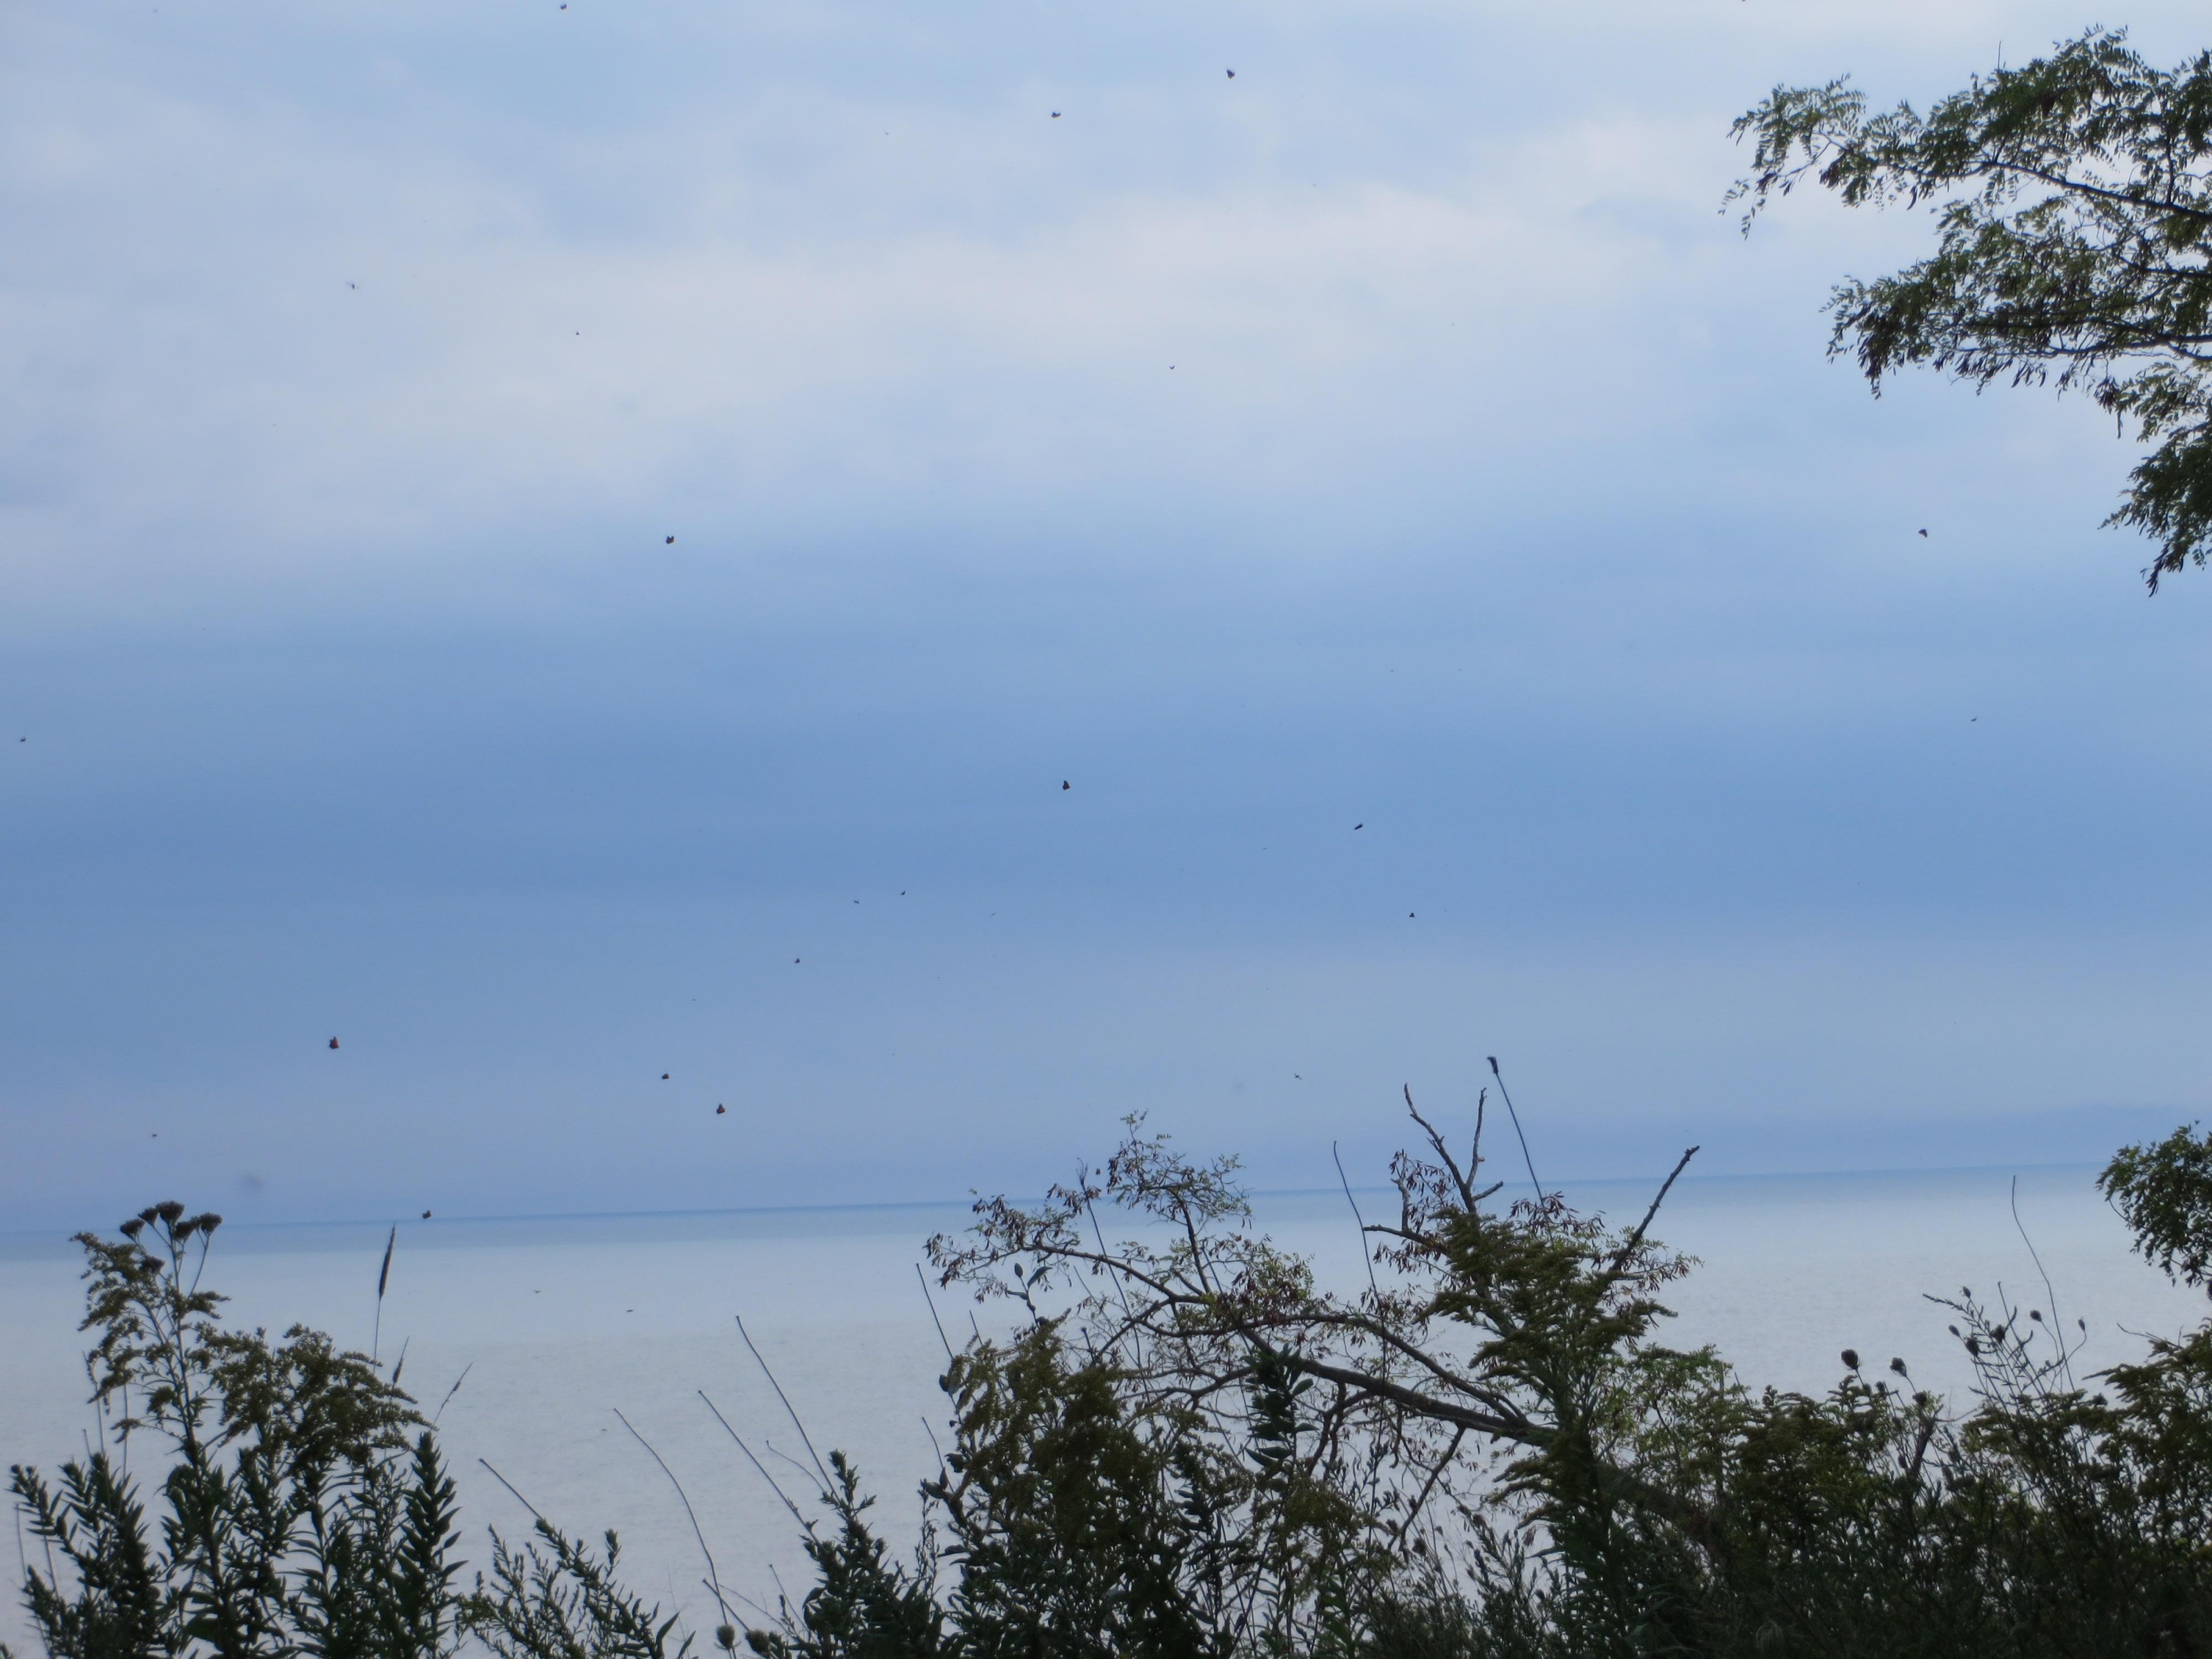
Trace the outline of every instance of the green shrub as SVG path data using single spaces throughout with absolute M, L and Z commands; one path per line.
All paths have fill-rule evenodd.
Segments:
M 1664 1287 L 1690 1267 L 1647 1236 L 1659 1205 L 1625 1232 L 1571 1211 L 1555 1194 L 1505 1205 L 1481 1178 L 1480 1123 L 1462 1156 L 1416 1114 L 1426 1146 L 1395 1162 L 1398 1216 L 1369 1228 L 1376 1269 L 1363 1291 L 1337 1292 L 1255 1231 L 1231 1160 L 1194 1165 L 1135 1126 L 1103 1171 L 1030 1206 L 984 1200 L 971 1233 L 930 1243 L 942 1283 L 1012 1304 L 1009 1333 L 947 1354 L 951 1445 L 921 1492 L 923 1531 L 910 1559 L 894 1557 L 845 1458 L 815 1462 L 820 1518 L 801 1521 L 814 1583 L 741 1637 L 763 1659 L 1609 1659 L 1609 1656 L 2174 1656 L 2212 1654 L 2212 1324 L 2151 1345 L 2140 1361 L 2084 1378 L 2045 1311 L 1960 1296 L 1946 1303 L 1977 1378 L 1969 1398 L 1950 1403 L 1846 1350 L 1837 1386 L 1820 1396 L 1746 1387 L 1717 1354 L 1659 1342 Z M 672 1659 L 695 1641 L 620 1585 L 618 1542 L 587 1550 L 544 1520 L 519 1548 L 494 1535 L 489 1572 L 459 1591 L 454 1498 L 429 1424 L 374 1362 L 300 1328 L 278 1340 L 226 1328 L 198 1277 L 217 1219 L 167 1205 L 143 1212 L 116 1243 L 88 1235 L 91 1376 L 118 1449 L 151 1431 L 170 1454 L 150 1503 L 106 1445 L 48 1480 L 18 1466 L 11 1485 L 42 1559 L 25 1569 L 25 1603 L 53 1659 L 445 1656 L 474 1645 L 509 1659 Z M 2101 1183 L 2153 1265 L 2199 1285 L 2212 1258 L 2212 1138 L 2188 1131 L 2117 1156 Z M 1104 1212 L 1146 1223 L 1135 1240 L 1109 1243 Z M 714 1642 L 734 1650 L 742 1635 L 726 1613 Z

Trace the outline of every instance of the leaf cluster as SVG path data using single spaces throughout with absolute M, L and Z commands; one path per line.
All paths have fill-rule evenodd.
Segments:
M 170 1201 L 126 1220 L 116 1237 L 80 1235 L 87 1261 L 87 1373 L 106 1428 L 103 1443 L 52 1477 L 15 1465 L 9 1484 L 36 1553 L 23 1566 L 22 1599 L 49 1659 L 445 1659 L 476 1642 L 507 1659 L 666 1659 L 672 1620 L 658 1620 L 615 1582 L 615 1540 L 601 1559 L 539 1522 L 539 1540 L 514 1551 L 495 1535 L 491 1577 L 461 1592 L 457 1495 L 430 1424 L 380 1364 L 302 1326 L 277 1339 L 224 1323 L 222 1297 L 200 1283 L 220 1218 Z M 155 1453 L 159 1467 L 141 1478 L 131 1466 Z
M 2138 1253 L 2162 1272 L 2191 1285 L 2206 1288 L 2212 1279 L 2212 1133 L 2197 1133 L 2185 1126 L 2153 1146 L 2130 1146 L 2119 1152 L 2100 1176 L 2099 1187 L 2131 1230 Z
M 2076 1370 L 2087 1325 L 1967 1289 L 1942 1299 L 1975 1381 L 1957 1401 L 1919 1389 L 1903 1356 L 1871 1368 L 1850 1348 L 1826 1394 L 1750 1388 L 1715 1352 L 1663 1342 L 1666 1288 L 1692 1267 L 1650 1236 L 1683 1159 L 1632 1227 L 1576 1212 L 1555 1192 L 1510 1201 L 1483 1175 L 1483 1102 L 1464 1144 L 1432 1126 L 1407 1099 L 1419 1140 L 1392 1162 L 1396 1215 L 1363 1228 L 1365 1287 L 1336 1291 L 1257 1229 L 1231 1159 L 1192 1162 L 1134 1118 L 1111 1159 L 1033 1205 L 982 1200 L 970 1232 L 930 1243 L 940 1279 L 1013 1316 L 946 1358 L 951 1445 L 921 1491 L 923 1528 L 910 1557 L 891 1552 L 848 1460 L 811 1456 L 820 1510 L 799 1517 L 814 1582 L 743 1633 L 726 1611 L 714 1644 L 775 1659 L 1628 1659 L 1628 1656 L 2189 1656 L 2212 1641 L 2212 1321 L 2094 1376 Z M 477 1644 L 504 1659 L 686 1659 L 696 1639 L 622 1585 L 617 1539 L 587 1548 L 544 1519 L 459 1593 L 453 1494 L 428 1425 L 375 1364 L 301 1329 L 278 1342 L 228 1329 L 197 1279 L 214 1220 L 157 1206 L 118 1243 L 88 1237 L 94 1395 L 113 1407 L 116 1445 L 46 1479 L 19 1468 L 14 1490 L 44 1561 L 26 1570 L 25 1596 L 51 1656 L 443 1656 Z M 2212 1200 L 2212 1139 L 2188 1131 L 2117 1155 L 2101 1181 L 2152 1264 L 2201 1285 Z M 149 1433 L 170 1449 L 155 1504 L 143 1497 L 120 1452 Z
M 604 1534 L 604 1553 L 595 1553 L 540 1516 L 534 1522 L 534 1536 L 517 1549 L 494 1533 L 492 1570 L 461 1607 L 461 1623 L 501 1659 L 681 1659 L 692 1647 L 692 1638 L 677 1635 L 675 1617 L 664 1617 L 623 1586 L 618 1575 L 621 1545 L 611 1529 Z
M 49 1653 L 58 1656 L 436 1656 L 452 1652 L 456 1499 L 431 1433 L 408 1396 L 368 1357 L 339 1350 L 322 1334 L 295 1327 L 279 1340 L 222 1324 L 220 1297 L 199 1285 L 208 1249 L 222 1218 L 167 1202 L 125 1222 L 119 1238 L 81 1235 L 88 1261 L 88 1373 L 112 1442 L 63 1467 L 57 1483 L 21 1465 L 11 1469 L 10 1487 L 42 1558 L 25 1565 L 25 1601 Z M 131 1448 L 149 1434 L 167 1446 L 155 1520 L 129 1464 Z
M 1546 1192 L 1511 1203 L 1482 1177 L 1481 1104 L 1472 1141 L 1455 1147 L 1407 1102 L 1421 1144 L 1394 1162 L 1397 1218 L 1364 1227 L 1376 1272 L 1356 1294 L 1330 1289 L 1255 1230 L 1232 1162 L 1189 1163 L 1136 1120 L 1106 1168 L 1028 1206 L 985 1199 L 970 1234 L 932 1243 L 941 1278 L 1027 1318 L 1010 1346 L 978 1342 L 954 1362 L 957 1483 L 961 1515 L 1003 1516 L 985 1549 L 949 1548 L 957 1575 L 941 1597 L 951 1632 L 1007 1632 L 1006 1651 L 1498 1655 L 2046 1655 L 2201 1652 L 2212 1629 L 2212 1328 L 2152 1346 L 2142 1361 L 2082 1380 L 2053 1315 L 1962 1293 L 1946 1302 L 1977 1382 L 1956 1404 L 1918 1389 L 1901 1356 L 1870 1376 L 1855 1352 L 1826 1395 L 1748 1389 L 1716 1353 L 1662 1342 L 1664 1288 L 1692 1266 L 1649 1237 L 1669 1181 L 1635 1226 L 1618 1229 Z M 2121 1153 L 2105 1176 L 2148 1255 L 2186 1271 L 2212 1192 L 2205 1143 L 2187 1135 Z M 1121 1586 L 1175 1625 L 1136 1626 L 1110 1596 Z
M 1904 368 L 1927 366 L 1983 387 L 1998 381 L 2082 390 L 2152 448 L 2134 470 L 2126 501 L 2108 522 L 2142 530 L 2158 546 L 2146 575 L 2150 585 L 2212 555 L 2212 52 L 2162 70 L 2128 48 L 2124 32 L 2094 27 L 2019 68 L 1998 68 L 1921 112 L 1905 103 L 1877 112 L 1846 79 L 1816 87 L 1779 87 L 1733 125 L 1736 137 L 1753 141 L 1752 169 L 1730 194 L 1748 204 L 1745 222 L 1809 179 L 1848 204 L 1934 208 L 1936 252 L 1893 275 L 1843 282 L 1831 296 L 1832 354 L 1850 354 L 1875 387 Z

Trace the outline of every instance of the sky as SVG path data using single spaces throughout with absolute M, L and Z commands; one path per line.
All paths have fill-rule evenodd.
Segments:
M 1877 398 L 1826 349 L 1826 293 L 1924 248 L 1929 219 L 1794 197 L 1745 236 L 1723 198 L 1744 163 L 1728 123 L 1774 85 L 1850 75 L 1880 102 L 1928 100 L 2098 20 L 2049 4 L 1849 0 L 975 3 L 56 3 L 0 16 L 0 1230 L 88 1224 L 169 1195 L 248 1221 L 873 1203 L 1037 1189 L 1109 1152 L 1129 1113 L 1275 1189 L 1377 1180 L 1405 1129 L 1401 1091 L 1463 1123 L 1495 1054 L 1547 1177 L 1658 1175 L 1692 1142 L 1709 1173 L 2079 1163 L 2203 1111 L 2212 1052 L 2212 887 L 2204 869 L 2212 571 L 2144 593 L 2145 543 L 2101 527 L 2136 452 L 2085 403 L 1904 380 Z M 2202 48 L 2202 12 L 2167 3 L 2118 20 L 2157 61 Z

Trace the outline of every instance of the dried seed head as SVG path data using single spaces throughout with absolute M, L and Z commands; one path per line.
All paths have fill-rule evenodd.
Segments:
M 1856 1371 L 1860 1365 L 1860 1358 L 1856 1350 L 1846 1348 L 1842 1351 L 1840 1358 L 1848 1370 Z

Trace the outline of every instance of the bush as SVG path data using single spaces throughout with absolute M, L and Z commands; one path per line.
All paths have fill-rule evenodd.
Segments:
M 971 1233 L 930 1243 L 942 1283 L 1013 1304 L 1011 1334 L 947 1354 L 952 1446 L 922 1492 L 921 1540 L 902 1561 L 875 1531 L 858 1473 L 839 1455 L 817 1463 L 818 1518 L 801 1521 L 816 1582 L 741 1639 L 767 1659 L 1170 1659 L 1310 1654 L 1318 1659 L 1572 1659 L 1604 1656 L 2193 1656 L 2212 1642 L 2212 1323 L 2087 1379 L 2040 1310 L 1948 1301 L 1978 1381 L 1955 1406 L 1914 1387 L 1901 1360 L 1870 1376 L 1855 1352 L 1825 1396 L 1747 1389 L 1716 1353 L 1657 1342 L 1663 1287 L 1688 1269 L 1637 1227 L 1618 1231 L 1546 1194 L 1506 1206 L 1481 1178 L 1480 1123 L 1462 1156 L 1415 1113 L 1425 1145 L 1394 1162 L 1399 1215 L 1370 1228 L 1376 1271 L 1357 1294 L 1333 1292 L 1255 1231 L 1231 1160 L 1195 1165 L 1136 1124 L 1106 1169 L 1032 1207 L 984 1200 Z M 298 1328 L 279 1340 L 225 1328 L 198 1277 L 218 1218 L 164 1205 L 134 1218 L 119 1243 L 87 1235 L 93 1380 L 118 1445 L 153 1431 L 168 1445 L 155 1528 L 137 1486 L 105 1444 L 49 1481 L 18 1466 L 12 1489 L 45 1561 L 25 1570 L 26 1605 L 55 1659 L 169 1656 L 441 1656 L 477 1646 L 508 1659 L 670 1659 L 695 1641 L 620 1585 L 618 1540 L 588 1550 L 543 1519 L 519 1548 L 494 1534 L 490 1572 L 461 1592 L 454 1499 L 431 1426 L 374 1361 Z M 2188 1131 L 2118 1156 L 2100 1180 L 2153 1265 L 2201 1285 L 2212 1260 L 2212 1138 Z M 1144 1241 L 1108 1243 L 1104 1211 L 1152 1223 Z
M 125 1222 L 120 1240 L 79 1235 L 88 1259 L 88 1370 L 112 1442 L 62 1468 L 57 1485 L 21 1464 L 10 1468 L 10 1489 L 45 1563 L 24 1567 L 23 1601 L 50 1659 L 441 1659 L 476 1639 L 514 1659 L 663 1659 L 670 1629 L 613 1583 L 614 1537 L 603 1564 L 541 1520 L 539 1541 L 516 1553 L 494 1534 L 494 1578 L 467 1596 L 456 1589 L 457 1503 L 431 1426 L 371 1357 L 337 1350 L 327 1335 L 295 1327 L 279 1341 L 222 1324 L 222 1297 L 199 1284 L 219 1218 L 169 1202 Z M 148 1433 L 167 1443 L 157 1535 L 125 1455 Z

